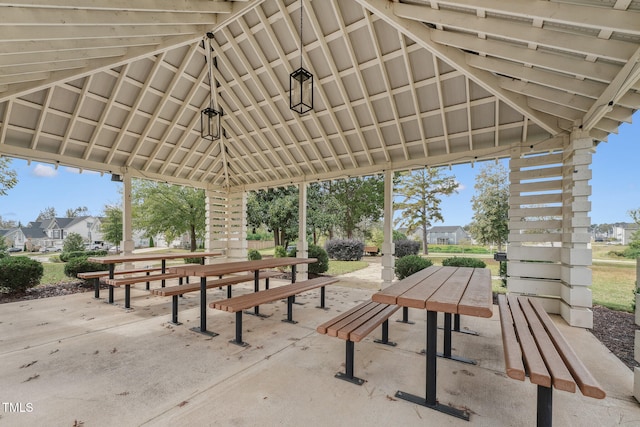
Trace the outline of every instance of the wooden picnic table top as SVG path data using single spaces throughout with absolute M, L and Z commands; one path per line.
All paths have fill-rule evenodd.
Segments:
M 159 253 L 156 252 L 152 253 L 145 253 L 125 255 L 114 255 L 102 257 L 92 257 L 88 258 L 88 261 L 102 264 L 113 264 L 129 262 L 144 261 L 163 260 L 185 258 L 213 257 L 223 255 L 219 252 L 194 252 L 172 253 Z
M 260 260 L 240 261 L 224 263 L 190 266 L 173 266 L 172 269 L 187 276 L 204 277 L 214 276 L 247 271 L 253 271 L 270 268 L 283 267 L 285 266 L 317 262 L 317 258 L 278 257 L 280 258 L 269 258 Z
M 404 307 L 419 308 L 433 311 L 490 318 L 493 313 L 492 307 L 493 303 L 490 270 L 483 268 L 459 267 L 431 266 L 395 283 L 372 296 L 372 300 L 376 302 L 399 305 Z

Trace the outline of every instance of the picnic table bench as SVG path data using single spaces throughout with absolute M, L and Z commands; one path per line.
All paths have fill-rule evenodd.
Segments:
M 160 296 L 172 296 L 172 318 L 171 323 L 178 325 L 181 324 L 178 320 L 178 297 L 187 293 L 201 291 L 201 283 L 181 285 L 155 289 L 151 293 Z M 227 286 L 227 297 L 231 299 L 231 285 L 254 281 L 256 278 L 254 274 L 244 274 L 240 275 L 235 275 L 206 281 L 206 289 L 217 288 Z M 264 279 L 266 289 L 269 289 L 269 279 L 282 274 L 275 271 L 263 271 L 258 274 L 258 279 Z
M 369 254 L 367 255 L 373 256 L 377 255 L 379 252 L 379 248 L 376 246 L 364 246 L 364 253 Z
M 507 377 L 522 381 L 529 375 L 530 382 L 537 385 L 537 426 L 552 426 L 552 408 L 553 388 L 574 393 L 577 385 L 583 395 L 599 399 L 605 398 L 605 392 L 584 365 L 570 345 L 555 325 L 538 300 L 524 296 L 508 295 L 499 295 L 498 299 Z
M 103 271 L 84 272 L 78 273 L 77 277 L 85 280 L 89 280 L 93 279 L 94 283 L 94 296 L 96 299 L 100 298 L 100 279 L 109 277 L 110 272 L 107 270 L 101 270 Z M 161 271 L 162 267 L 148 267 L 144 268 L 139 268 L 135 269 L 114 271 L 114 275 L 124 275 L 140 273 L 146 273 L 147 277 L 151 272 Z M 147 291 L 149 288 L 149 281 L 147 281 Z
M 171 266 L 167 271 L 165 266 L 158 269 L 161 273 L 155 275 L 135 276 L 120 278 L 114 278 L 110 276 L 104 280 L 109 286 L 109 296 L 108 303 L 114 303 L 114 288 L 116 287 L 125 286 L 125 308 L 130 309 L 130 286 L 139 283 L 146 282 L 146 289 L 149 290 L 149 283 L 152 281 L 161 281 L 161 286 L 165 288 L 165 281 L 172 279 L 179 279 L 179 283 L 182 284 L 183 278 L 187 277 L 187 282 L 189 277 L 180 272 L 176 272 Z M 191 266 L 200 264 L 184 264 L 185 267 Z M 156 268 L 154 271 L 159 271 Z M 115 274 L 119 274 L 116 271 Z
M 363 384 L 364 380 L 354 376 L 354 343 L 362 340 L 371 332 L 382 324 L 382 339 L 376 339 L 374 342 L 392 346 L 397 344 L 388 340 L 388 320 L 391 315 L 397 311 L 400 306 L 368 301 L 360 304 L 324 323 L 317 327 L 317 332 L 323 334 L 343 339 L 346 343 L 345 373 L 339 372 L 334 377 L 359 385 Z
M 267 303 L 286 298 L 287 300 L 287 318 L 282 320 L 291 323 L 297 323 L 292 319 L 293 311 L 293 304 L 295 295 L 301 293 L 338 282 L 339 279 L 332 277 L 320 277 L 300 282 L 297 282 L 281 286 L 213 302 L 208 306 L 218 310 L 236 313 L 236 338 L 229 342 L 242 346 L 249 345 L 242 340 L 242 318 L 243 310 L 258 306 Z M 324 308 L 324 291 L 321 294 L 321 303 L 320 307 Z

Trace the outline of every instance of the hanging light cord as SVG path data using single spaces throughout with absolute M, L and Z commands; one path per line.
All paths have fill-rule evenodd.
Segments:
M 300 68 L 303 68 L 303 40 L 302 36 L 303 24 L 303 0 L 300 0 L 300 51 Z
M 207 34 L 207 55 L 206 59 L 208 62 L 209 79 L 210 87 L 210 103 L 209 107 L 212 109 L 215 109 L 213 104 L 214 94 L 213 68 L 212 64 L 211 45 L 211 40 Z

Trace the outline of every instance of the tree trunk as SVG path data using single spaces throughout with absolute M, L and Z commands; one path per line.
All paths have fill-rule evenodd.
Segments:
M 190 228 L 190 240 L 191 238 L 190 246 L 190 250 L 191 252 L 195 252 L 197 248 L 196 236 L 195 225 L 191 225 Z
M 426 227 L 423 226 L 423 253 L 424 255 L 428 255 L 428 247 L 427 232 Z

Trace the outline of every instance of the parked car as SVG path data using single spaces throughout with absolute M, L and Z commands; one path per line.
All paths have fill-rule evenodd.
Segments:
M 40 249 L 40 253 L 57 252 L 61 252 L 62 249 L 58 247 L 43 247 Z
M 16 252 L 21 252 L 22 250 L 22 248 L 16 247 L 11 247 L 10 249 L 9 247 L 7 251 L 11 253 Z

